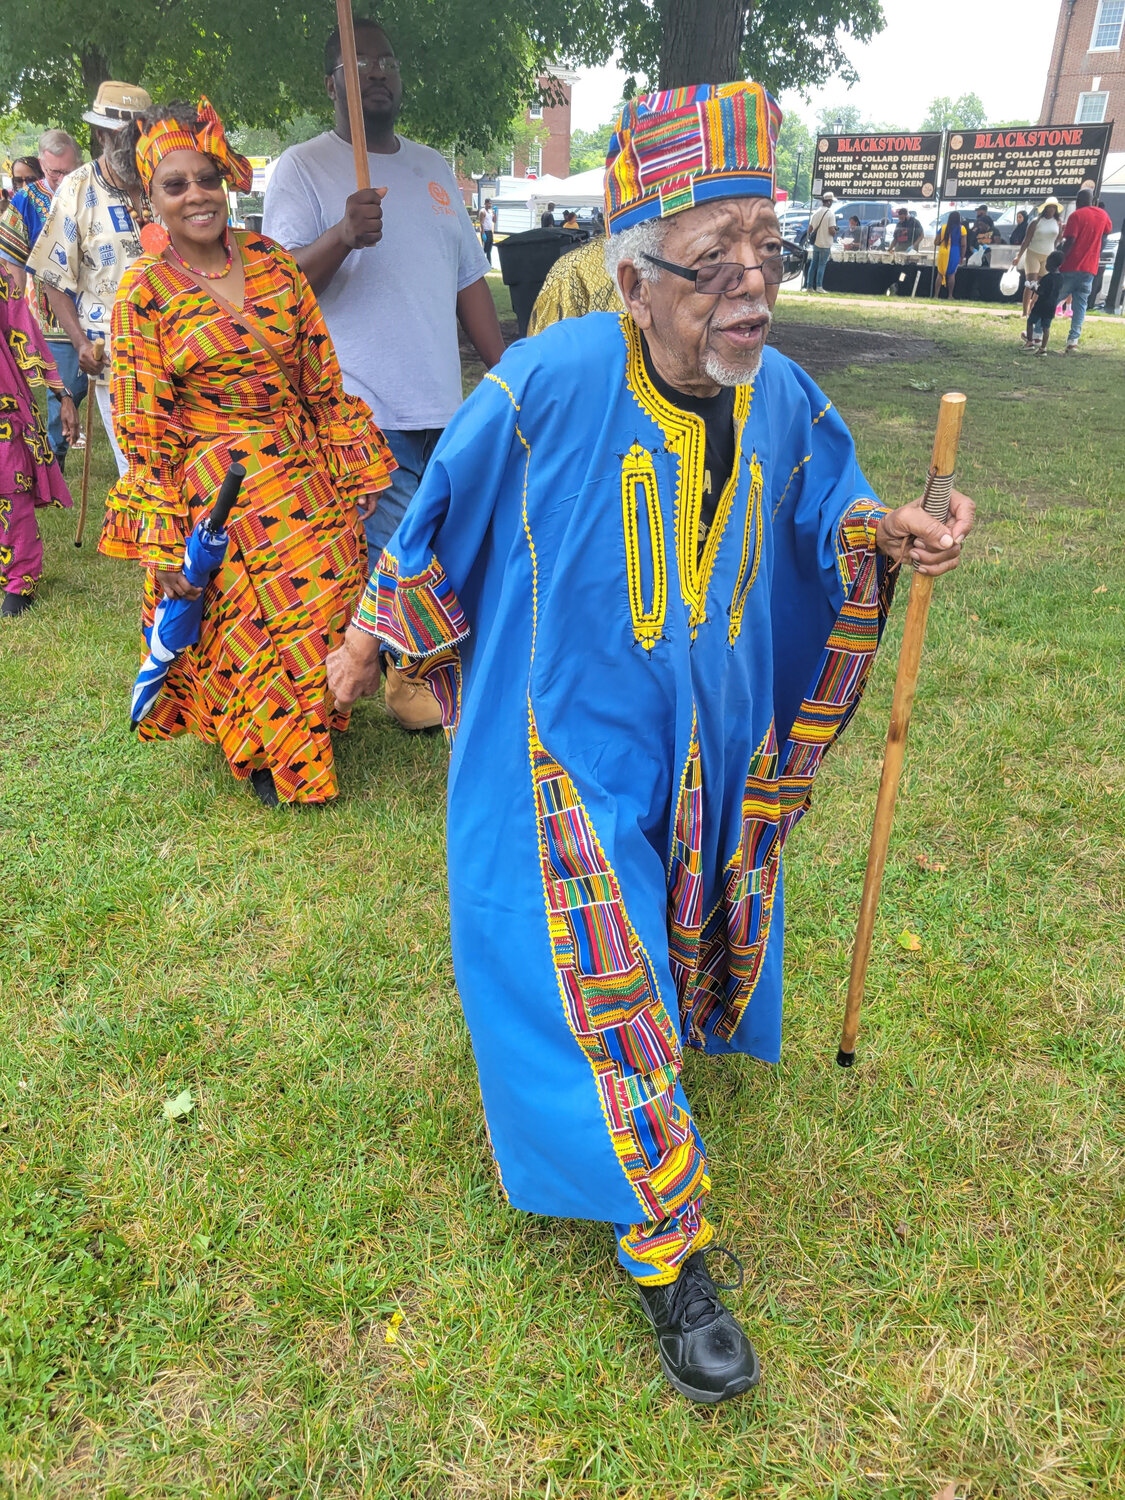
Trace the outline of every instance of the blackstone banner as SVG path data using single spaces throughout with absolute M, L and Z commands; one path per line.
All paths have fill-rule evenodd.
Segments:
M 822 135 L 818 137 L 812 175 L 812 194 L 815 199 L 830 190 L 837 198 L 881 200 L 911 199 L 928 200 L 937 197 L 937 179 L 942 137 L 941 132 Z
M 946 148 L 943 196 L 947 199 L 992 200 L 1032 200 L 1055 196 L 1063 200 L 1073 200 L 1084 182 L 1099 183 L 1112 128 L 1110 123 L 951 131 Z

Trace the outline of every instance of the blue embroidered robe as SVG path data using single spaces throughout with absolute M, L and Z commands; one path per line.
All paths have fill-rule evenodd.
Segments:
M 454 968 L 475 1051 L 492 1147 L 509 1201 L 527 1211 L 637 1224 L 683 1215 L 709 1186 L 705 1153 L 679 1082 L 683 1046 L 779 1058 L 783 919 L 782 842 L 805 808 L 817 764 L 855 706 L 878 642 L 889 594 L 873 542 L 881 507 L 857 466 L 852 439 L 832 406 L 801 369 L 768 347 L 754 383 L 736 391 L 736 460 L 701 553 L 697 548 L 705 441 L 703 421 L 666 404 L 645 374 L 637 328 L 628 317 L 605 313 L 561 323 L 510 349 L 448 426 L 357 617 L 438 693 L 453 742 L 448 787 L 448 864 Z

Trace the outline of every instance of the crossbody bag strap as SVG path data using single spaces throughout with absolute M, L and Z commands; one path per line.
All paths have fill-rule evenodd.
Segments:
M 169 261 L 192 281 L 199 290 L 209 297 L 270 357 L 292 393 L 315 426 L 315 418 L 307 401 L 302 395 L 290 370 L 255 319 L 238 309 L 214 288 L 210 286 L 189 267 L 182 262 L 176 263 Z

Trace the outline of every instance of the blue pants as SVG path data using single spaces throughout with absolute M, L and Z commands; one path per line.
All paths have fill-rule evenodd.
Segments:
M 813 246 L 807 268 L 805 285 L 807 289 L 811 289 L 815 286 L 817 290 L 823 290 L 824 276 L 831 252 L 831 247 L 825 247 Z
M 417 489 L 442 429 L 431 428 L 412 431 L 384 429 L 384 437 L 399 467 L 392 473 L 390 487 L 379 492 L 375 513 L 364 522 L 367 541 L 369 574 L 374 572 L 383 549 L 403 518 L 408 504 Z
M 50 339 L 48 343 L 48 348 L 64 385 L 74 397 L 76 407 L 80 405 L 87 392 L 87 377 L 79 368 L 77 353 L 69 340 Z M 48 391 L 48 434 L 50 445 L 59 464 L 60 470 L 64 468 L 68 445 L 62 433 L 60 400 L 53 391 Z
M 1071 328 L 1068 337 L 1068 345 L 1076 345 L 1080 336 L 1094 280 L 1094 274 L 1079 272 L 1064 272 L 1062 278 L 1059 301 L 1064 300 L 1069 294 L 1072 298 L 1072 313 Z

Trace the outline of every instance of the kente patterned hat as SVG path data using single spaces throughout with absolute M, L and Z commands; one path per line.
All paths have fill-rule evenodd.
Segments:
M 154 122 L 141 133 L 136 146 L 137 165 L 145 191 L 149 190 L 156 167 L 164 156 L 174 151 L 184 150 L 208 154 L 214 158 L 222 174 L 236 191 L 249 192 L 253 181 L 253 168 L 247 158 L 234 151 L 228 143 L 221 120 L 206 97 L 201 97 L 197 109 L 197 120 L 194 126 L 186 125 L 175 119 L 161 119 Z
M 782 117 L 777 101 L 759 84 L 749 81 L 718 85 L 701 85 L 640 95 L 627 103 L 609 147 L 605 179 L 607 231 L 615 233 L 654 218 L 666 217 L 705 202 L 736 196 L 774 197 L 775 146 Z

